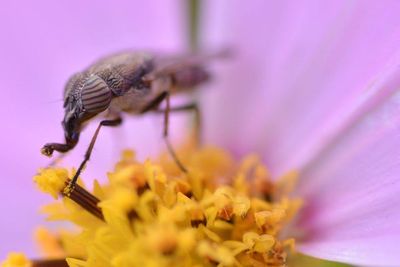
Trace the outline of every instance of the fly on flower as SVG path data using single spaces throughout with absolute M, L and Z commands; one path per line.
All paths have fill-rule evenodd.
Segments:
M 196 115 L 196 126 L 200 125 L 200 116 L 198 107 L 195 102 L 175 107 L 170 106 L 170 96 L 179 93 L 188 92 L 196 86 L 209 80 L 209 75 L 204 65 L 210 57 L 189 56 L 173 57 L 161 57 L 142 52 L 125 52 L 105 57 L 96 62 L 83 71 L 73 75 L 66 84 L 64 91 L 64 102 L 65 114 L 62 124 L 64 129 L 65 143 L 46 143 L 41 150 L 42 154 L 52 157 L 53 151 L 64 153 L 74 148 L 78 142 L 80 134 L 86 124 L 99 114 L 103 119 L 99 124 L 92 138 L 83 160 L 70 184 L 70 189 L 74 186 L 82 170 L 89 159 L 101 127 L 106 126 L 119 126 L 122 122 L 122 113 L 138 115 L 150 112 L 164 113 L 164 124 L 163 135 L 168 149 L 175 162 L 182 171 L 187 171 L 176 155 L 168 138 L 169 112 L 194 111 Z M 165 101 L 165 107 L 159 107 Z

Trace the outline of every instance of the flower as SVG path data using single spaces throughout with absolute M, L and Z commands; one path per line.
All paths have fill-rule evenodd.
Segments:
M 209 3 L 203 12 L 207 15 L 202 34 L 209 45 L 217 46 L 231 43 L 237 46 L 237 61 L 225 70 L 215 85 L 215 94 L 211 92 L 202 99 L 208 104 L 205 113 L 208 139 L 241 155 L 250 151 L 260 153 L 273 176 L 278 177 L 287 170 L 296 169 L 300 172 L 299 185 L 295 192 L 307 203 L 298 225 L 307 232 L 297 248 L 305 253 L 318 257 L 361 265 L 382 266 L 397 266 L 400 261 L 399 241 L 400 231 L 398 206 L 400 202 L 399 159 L 397 148 L 399 144 L 399 106 L 400 70 L 399 46 L 400 38 L 399 18 L 395 11 L 400 7 L 397 1 L 306 1 L 257 1 L 245 5 L 240 1 Z
M 397 207 L 400 201 L 398 196 L 399 186 L 397 175 L 399 170 L 398 143 L 398 107 L 399 63 L 398 50 L 399 44 L 398 1 L 333 1 L 317 2 L 304 0 L 294 2 L 282 1 L 277 2 L 257 1 L 245 5 L 240 1 L 209 1 L 205 3 L 203 35 L 208 43 L 219 44 L 234 43 L 239 53 L 237 61 L 225 70 L 219 71 L 215 85 L 217 89 L 205 93 L 204 100 L 206 139 L 223 146 L 239 155 L 252 151 L 260 153 L 275 178 L 289 170 L 296 169 L 300 172 L 300 183 L 295 192 L 304 199 L 306 204 L 304 212 L 297 225 L 305 230 L 304 237 L 296 248 L 310 255 L 357 264 L 379 266 L 397 266 L 399 261 L 398 237 L 400 228 Z M 8 154 L 18 151 L 17 159 L 24 148 L 13 145 L 12 149 L 6 149 Z M 6 87 L 13 88 L 18 77 L 13 77 Z M 24 139 L 26 131 L 16 131 Z M 46 140 L 42 140 L 34 147 L 40 147 Z M 37 84 L 31 88 L 42 88 L 42 84 Z M 81 10 L 92 10 L 90 6 Z
M 64 169 L 56 168 L 43 169 L 33 178 L 40 189 L 58 199 L 60 194 L 64 198 L 43 208 L 44 212 L 48 215 L 50 220 L 65 220 L 71 222 L 78 229 L 52 234 L 41 228 L 38 235 L 49 260 L 63 266 L 77 267 L 82 266 L 215 266 L 287 266 L 287 252 L 294 250 L 294 239 L 282 236 L 285 225 L 289 223 L 301 206 L 301 200 L 289 197 L 293 175 L 287 175 L 278 183 L 273 183 L 265 166 L 253 155 L 247 157 L 240 163 L 235 163 L 229 154 L 222 150 L 214 148 L 203 148 L 199 150 L 193 146 L 187 146 L 179 153 L 185 156 L 183 163 L 189 172 L 183 175 L 174 161 L 164 155 L 155 162 L 147 160 L 143 163 L 138 162 L 131 151 L 125 151 L 121 160 L 117 163 L 114 171 L 108 174 L 109 183 L 104 185 L 94 182 L 93 193 L 86 190 L 82 184 L 77 185 L 72 189 L 67 185 L 73 175 Z M 28 266 L 32 264 L 36 267 L 48 266 L 46 260 L 36 261 L 29 261 L 22 255 L 12 253 L 2 266 Z

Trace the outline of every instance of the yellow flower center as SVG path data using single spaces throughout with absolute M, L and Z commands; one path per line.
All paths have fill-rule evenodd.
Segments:
M 41 229 L 40 240 L 44 241 L 43 248 L 50 258 L 56 250 L 59 256 L 63 252 L 70 267 L 130 266 L 285 266 L 288 252 L 294 249 L 294 239 L 283 236 L 283 230 L 296 214 L 301 205 L 301 200 L 290 198 L 289 194 L 297 173 L 290 173 L 278 181 L 273 181 L 267 169 L 256 156 L 251 155 L 237 163 L 226 151 L 216 148 L 204 148 L 199 150 L 189 146 L 178 152 L 189 173 L 182 173 L 165 153 L 153 161 L 148 160 L 142 163 L 136 159 L 133 151 L 125 151 L 116 166 L 114 171 L 108 174 L 109 182 L 101 186 L 96 180 L 91 191 L 87 190 L 82 184 L 66 195 L 64 190 L 71 174 L 64 169 L 44 169 L 34 179 L 41 190 L 54 196 L 61 195 L 65 197 L 43 208 L 51 220 L 69 221 L 76 226 L 74 230 L 66 230 L 51 234 Z M 46 240 L 51 240 L 51 247 Z M 54 238 L 47 237 L 52 234 Z

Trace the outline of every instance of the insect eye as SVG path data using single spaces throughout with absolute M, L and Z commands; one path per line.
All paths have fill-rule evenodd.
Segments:
M 112 97 L 112 93 L 110 89 L 103 79 L 96 75 L 93 75 L 87 80 L 81 90 L 81 98 L 83 107 L 87 112 L 92 113 L 98 113 L 107 109 L 111 101 Z

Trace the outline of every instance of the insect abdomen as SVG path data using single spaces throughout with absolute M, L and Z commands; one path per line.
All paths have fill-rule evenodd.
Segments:
M 189 88 L 200 84 L 208 80 L 209 80 L 210 76 L 209 74 L 203 67 L 199 66 L 188 66 L 188 67 L 180 69 L 174 72 L 172 76 L 172 81 L 174 86 L 179 90 L 180 88 L 184 89 L 185 88 Z

